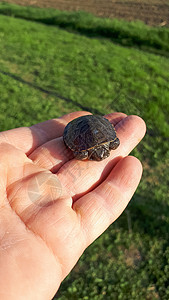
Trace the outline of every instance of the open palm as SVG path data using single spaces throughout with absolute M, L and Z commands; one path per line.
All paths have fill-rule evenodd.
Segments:
M 127 116 L 121 113 L 113 113 L 106 116 L 115 127 L 121 143 L 118 149 L 111 151 L 110 157 L 100 162 L 92 161 L 79 161 L 73 158 L 71 153 L 64 145 L 62 136 L 65 125 L 74 118 L 87 114 L 89 112 L 75 112 L 62 117 L 31 126 L 19 128 L 0 133 L 0 288 L 0 299 L 52 299 L 62 281 L 72 269 L 83 252 L 112 222 L 116 220 L 126 207 L 137 187 L 143 170 L 141 164 L 135 157 L 127 156 L 143 137 L 145 133 L 145 122 L 137 116 Z

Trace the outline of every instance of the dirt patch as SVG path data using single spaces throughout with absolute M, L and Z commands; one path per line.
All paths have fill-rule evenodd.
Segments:
M 141 255 L 138 249 L 133 246 L 131 246 L 130 249 L 127 250 L 126 248 L 124 252 L 125 261 L 127 265 L 127 266 L 135 268 L 133 267 L 137 267 L 137 264 L 138 266 L 141 260 L 142 260 Z
M 125 19 L 129 21 L 134 20 L 140 20 L 150 25 L 166 26 L 169 25 L 169 1 L 165 0 L 151 0 L 147 1 L 135 0 L 122 1 L 108 0 L 102 1 L 104 0 L 43 0 L 10 0 L 5 2 L 18 4 L 27 6 L 46 7 L 52 7 L 61 10 L 65 10 L 74 11 L 81 10 L 93 13 L 93 14 L 98 16 L 105 17 Z

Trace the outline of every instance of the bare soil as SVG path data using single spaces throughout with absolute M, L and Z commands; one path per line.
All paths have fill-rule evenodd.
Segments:
M 81 10 L 85 11 L 90 12 L 98 16 L 104 17 L 117 18 L 125 19 L 129 21 L 134 20 L 140 20 L 152 26 L 156 25 L 161 26 L 169 26 L 169 0 L 148 0 L 150 1 L 142 0 L 123 0 L 119 1 L 111 0 L 54 0 L 9 0 L 4 2 L 19 4 L 27 6 L 44 7 L 52 7 L 61 10 L 65 10 L 74 11 Z

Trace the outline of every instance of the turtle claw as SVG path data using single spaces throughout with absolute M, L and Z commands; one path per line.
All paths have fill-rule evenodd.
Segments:
M 88 151 L 83 151 L 79 152 L 74 152 L 74 155 L 76 159 L 81 160 L 86 160 L 88 157 Z
M 110 150 L 114 150 L 120 145 L 120 141 L 117 137 L 114 141 L 110 142 L 109 147 Z

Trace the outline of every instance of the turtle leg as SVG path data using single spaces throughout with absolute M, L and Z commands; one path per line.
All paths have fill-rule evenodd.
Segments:
M 117 137 L 114 141 L 110 142 L 109 147 L 110 150 L 114 150 L 120 145 L 120 141 Z
M 80 160 L 84 160 L 88 158 L 88 151 L 82 151 L 78 152 L 74 152 L 74 155 L 76 159 Z

